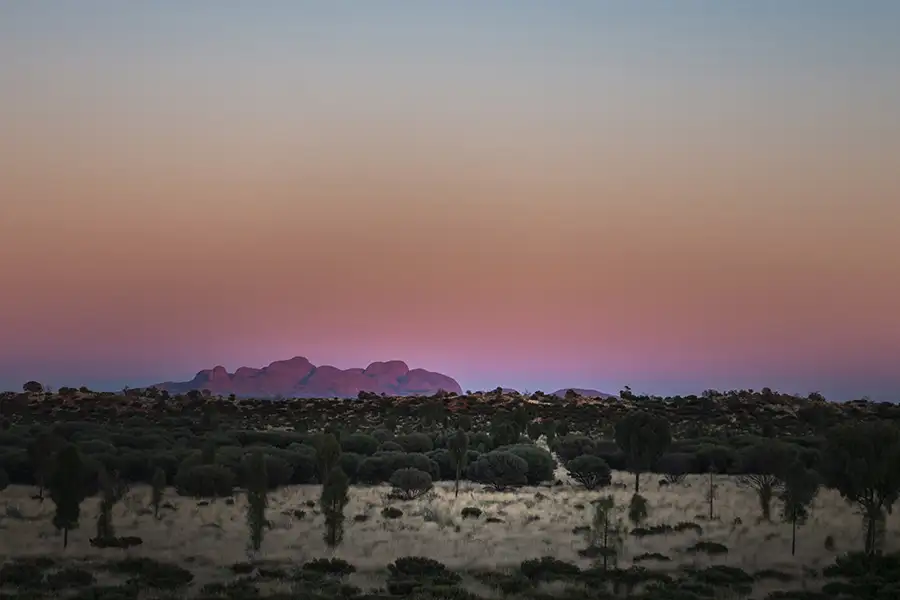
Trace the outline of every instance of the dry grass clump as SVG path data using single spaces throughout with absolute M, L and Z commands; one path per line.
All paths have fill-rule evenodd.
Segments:
M 433 558 L 453 569 L 500 569 L 517 567 L 522 561 L 550 556 L 588 568 L 590 561 L 579 556 L 586 543 L 581 533 L 591 520 L 591 501 L 610 492 L 619 506 L 626 507 L 632 492 L 622 484 L 631 480 L 628 474 L 615 472 L 612 487 L 593 493 L 570 486 L 530 487 L 504 492 L 490 492 L 475 484 L 463 483 L 459 497 L 454 499 L 452 484 L 440 483 L 425 497 L 403 501 L 391 498 L 388 486 L 352 487 L 344 542 L 333 554 L 322 541 L 323 518 L 315 504 L 321 490 L 316 485 L 288 487 L 271 493 L 268 515 L 271 525 L 262 550 L 264 559 L 297 563 L 327 556 L 343 559 L 362 570 L 376 570 L 405 555 Z M 715 520 L 706 520 L 705 477 L 691 475 L 683 484 L 644 490 L 651 512 L 642 530 L 665 530 L 664 524 L 676 530 L 655 535 L 626 535 L 620 566 L 630 565 L 635 557 L 664 556 L 672 560 L 658 563 L 662 568 L 700 567 L 714 564 L 738 567 L 750 571 L 772 570 L 802 576 L 802 567 L 820 568 L 832 562 L 836 553 L 862 548 L 861 518 L 832 491 L 824 489 L 816 500 L 810 522 L 799 531 L 797 557 L 790 556 L 790 527 L 777 521 L 757 523 L 758 507 L 755 495 L 727 477 L 720 477 Z M 129 556 L 146 557 L 213 569 L 246 560 L 247 532 L 243 497 L 200 502 L 168 492 L 164 500 L 169 507 L 157 522 L 148 513 L 149 488 L 135 487 L 115 509 L 114 518 L 119 535 L 142 537 L 143 544 L 128 551 Z M 32 501 L 33 489 L 13 485 L 0 496 L 0 557 L 35 555 L 106 559 L 122 551 L 93 549 L 88 542 L 99 502 L 93 497 L 82 506 L 81 528 L 72 533 L 65 554 L 52 521 L 53 503 Z M 886 551 L 899 548 L 900 537 L 889 520 Z M 725 553 L 688 552 L 698 544 L 728 549 Z M 385 507 L 403 512 L 399 518 L 386 518 L 382 513 Z M 478 518 L 463 518 L 463 509 L 480 509 Z M 838 540 L 833 549 L 826 549 L 825 539 Z

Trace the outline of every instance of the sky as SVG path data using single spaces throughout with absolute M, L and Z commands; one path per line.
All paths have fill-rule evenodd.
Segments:
M 168 0 L 149 2 L 27 0 L 0 3 L 0 389 L 20 389 L 24 380 L 111 389 L 183 379 L 214 365 L 256 367 L 298 355 L 346 369 L 389 358 L 452 375 L 466 390 L 504 386 L 533 391 L 575 386 L 663 394 L 767 386 L 793 393 L 821 392 L 834 399 L 900 400 L 900 117 L 900 3 L 890 0 L 723 1 L 479 0 L 280 1 Z

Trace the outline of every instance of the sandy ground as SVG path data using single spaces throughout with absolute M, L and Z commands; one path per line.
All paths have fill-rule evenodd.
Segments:
M 352 487 L 347 509 L 344 542 L 334 553 L 322 541 L 323 517 L 305 502 L 318 499 L 320 486 L 295 486 L 271 493 L 268 515 L 273 528 L 267 532 L 260 558 L 296 562 L 324 556 L 341 557 L 363 570 L 380 569 L 399 556 L 419 555 L 434 558 L 455 569 L 515 567 L 525 559 L 549 555 L 588 566 L 576 553 L 587 545 L 583 536 L 572 529 L 591 523 L 591 500 L 612 491 L 625 519 L 633 479 L 628 473 L 616 473 L 613 481 L 629 485 L 591 493 L 573 486 L 529 487 L 506 493 L 494 493 L 472 484 L 463 484 L 458 500 L 453 497 L 452 484 L 439 484 L 430 496 L 405 503 L 387 500 L 388 487 Z M 779 522 L 757 523 L 759 511 L 755 494 L 726 477 L 718 477 L 717 520 L 706 522 L 706 477 L 696 476 L 677 486 L 657 487 L 657 477 L 645 476 L 643 493 L 651 506 L 646 525 L 693 521 L 703 527 L 703 534 L 689 532 L 639 538 L 626 535 L 623 566 L 635 555 L 654 551 L 672 557 L 672 563 L 650 563 L 655 568 L 670 568 L 686 564 L 729 564 L 750 571 L 774 569 L 800 574 L 804 567 L 820 568 L 832 560 L 836 552 L 861 548 L 861 518 L 834 492 L 824 489 L 817 498 L 810 521 L 798 530 L 797 557 L 790 557 L 791 525 Z M 232 504 L 221 498 L 206 505 L 167 490 L 165 500 L 176 507 L 162 512 L 159 522 L 148 511 L 150 488 L 136 486 L 116 508 L 114 519 L 118 535 L 139 535 L 145 542 L 127 553 L 201 567 L 218 567 L 248 559 L 243 496 L 237 495 Z M 85 559 L 106 559 L 123 555 L 121 550 L 96 550 L 87 541 L 94 535 L 98 501 L 91 497 L 82 506 L 81 528 L 71 533 L 69 547 L 63 552 L 61 537 L 52 526 L 53 503 L 48 500 L 42 504 L 29 498 L 36 490 L 15 485 L 0 493 L 0 557 L 43 554 Z M 727 545 L 729 554 L 712 558 L 686 554 L 682 551 L 700 538 Z M 888 522 L 887 549 L 900 549 L 900 538 L 895 517 Z M 379 513 L 386 504 L 402 509 L 404 516 L 390 521 Z M 485 511 L 479 519 L 462 519 L 459 512 L 469 505 Z M 834 536 L 836 550 L 825 550 L 825 537 Z M 306 515 L 299 519 L 292 514 L 298 508 Z M 367 515 L 367 521 L 354 521 L 356 515 Z M 487 517 L 501 518 L 502 522 L 487 522 Z M 773 519 L 781 508 L 775 503 Z

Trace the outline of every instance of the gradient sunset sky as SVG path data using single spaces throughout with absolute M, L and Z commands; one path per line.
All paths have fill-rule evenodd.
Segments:
M 464 388 L 554 389 L 575 386 L 665 394 L 763 386 L 842 399 L 900 400 L 900 1 L 891 1 L 438 1 L 26 1 L 0 4 L 0 389 L 18 389 L 25 380 L 108 389 L 190 378 L 201 368 L 255 366 L 298 355 L 344 368 L 395 358 L 454 376 Z

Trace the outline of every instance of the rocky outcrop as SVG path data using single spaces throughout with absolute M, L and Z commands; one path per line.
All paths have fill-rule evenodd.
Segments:
M 191 390 L 210 390 L 213 394 L 222 395 L 234 394 L 241 397 L 271 398 L 278 396 L 288 398 L 306 398 L 355 397 L 361 392 L 398 396 L 415 395 L 430 395 L 440 391 L 462 393 L 460 386 L 454 379 L 443 374 L 420 369 L 411 369 L 402 361 L 396 360 L 372 363 L 366 368 L 339 369 L 332 366 L 315 366 L 304 357 L 295 357 L 289 360 L 277 361 L 263 368 L 241 367 L 231 374 L 222 365 L 201 371 L 189 382 L 166 382 L 154 386 L 172 393 L 185 393 Z
M 575 392 L 578 396 L 589 398 L 593 397 L 596 398 L 615 398 L 616 396 L 593 389 L 577 388 L 564 388 L 553 392 L 553 395 L 561 398 L 565 398 L 568 391 L 571 390 Z

